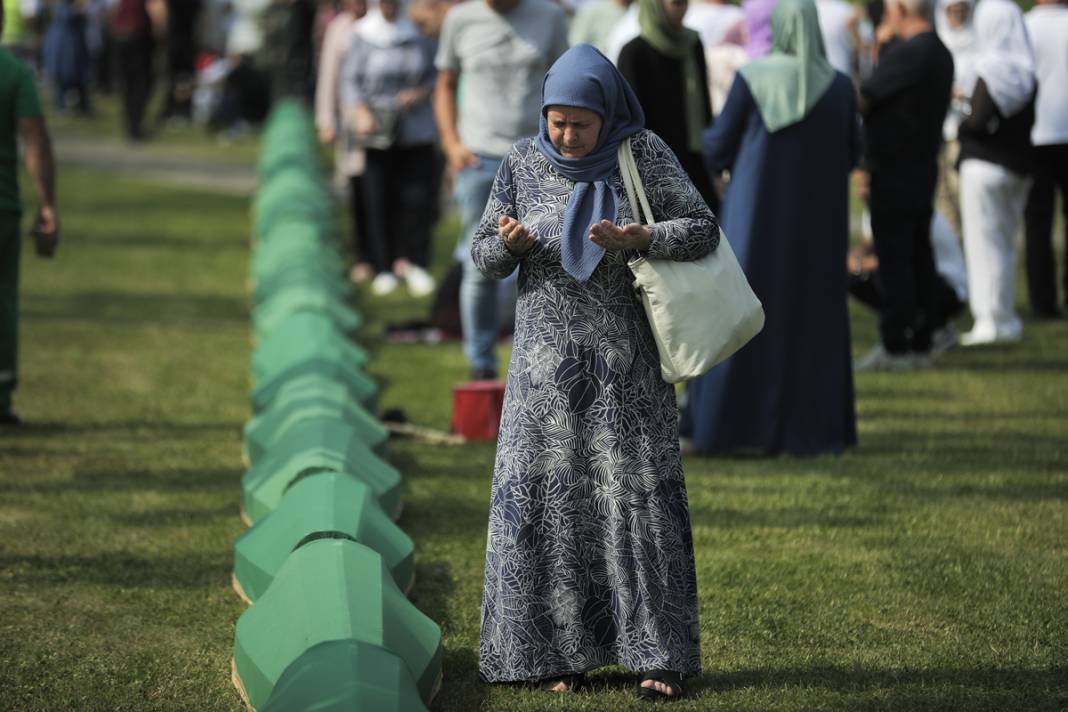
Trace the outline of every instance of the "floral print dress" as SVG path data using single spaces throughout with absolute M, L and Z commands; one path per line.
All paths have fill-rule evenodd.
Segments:
M 561 267 L 560 248 L 565 208 L 575 183 L 555 171 L 529 138 L 517 143 L 501 165 L 472 247 L 475 264 L 485 275 L 501 279 L 520 267 L 514 340 L 492 486 L 481 627 L 480 674 L 486 682 L 537 680 L 618 663 L 636 672 L 656 668 L 696 675 L 700 670 L 698 607 L 692 537 L 679 447 L 675 391 L 661 376 L 655 341 L 633 287 L 625 253 L 607 252 L 586 284 L 578 282 Z M 694 261 L 718 246 L 718 223 L 665 143 L 650 131 L 632 136 L 632 149 L 656 220 L 647 257 Z M 501 214 L 518 219 L 539 242 L 523 257 L 512 256 L 496 233 Z M 619 172 L 609 181 L 616 198 L 618 225 L 634 222 Z

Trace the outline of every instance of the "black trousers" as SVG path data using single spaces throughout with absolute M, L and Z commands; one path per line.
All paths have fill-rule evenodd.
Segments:
M 1057 313 L 1056 265 L 1052 239 L 1056 190 L 1060 192 L 1066 224 L 1068 224 L 1068 143 L 1034 147 L 1035 167 L 1033 181 L 1025 211 L 1025 224 L 1026 268 L 1029 299 L 1032 311 L 1037 315 L 1051 315 Z M 1062 272 L 1062 286 L 1064 293 L 1064 303 L 1068 308 L 1068 265 Z
M 196 79 L 196 45 L 193 33 L 193 24 L 184 22 L 178 27 L 169 28 L 166 63 L 167 77 L 167 92 L 164 106 L 161 112 L 160 118 L 179 117 L 192 118 L 192 97 Z
M 151 93 L 154 78 L 152 66 L 154 43 L 150 34 L 115 38 L 116 55 L 122 90 L 124 119 L 127 136 L 136 140 L 144 137 L 143 123 L 146 109 Z
M 857 300 L 881 313 L 886 303 L 885 293 L 879 271 L 850 274 L 847 283 L 848 292 Z M 956 292 L 942 276 L 936 273 L 935 278 L 935 311 L 931 320 L 932 329 L 938 330 L 962 313 L 966 305 L 958 296 Z
M 363 175 L 358 175 L 349 177 L 350 209 L 352 232 L 352 247 L 355 263 L 368 261 L 364 244 L 366 237 L 366 218 L 367 212 L 364 205 Z
M 362 180 L 363 205 L 366 216 L 366 236 L 361 240 L 367 259 L 377 272 L 390 271 L 395 260 L 403 258 L 424 267 L 427 263 L 436 197 L 434 193 L 435 178 L 434 170 L 437 165 L 432 144 L 410 147 L 396 147 L 384 150 L 367 149 L 366 167 Z
M 883 345 L 889 353 L 926 352 L 930 349 L 932 332 L 936 319 L 936 273 L 930 235 L 934 186 L 928 191 L 916 191 L 929 197 L 925 200 L 905 197 L 902 190 L 901 176 L 872 173 L 869 205 L 873 235 L 884 299 L 879 326 Z

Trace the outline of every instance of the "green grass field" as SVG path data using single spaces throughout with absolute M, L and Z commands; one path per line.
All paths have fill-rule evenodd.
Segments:
M 239 710 L 242 706 L 228 679 L 234 624 L 244 607 L 230 589 L 231 545 L 243 527 L 238 519 L 241 427 L 248 416 L 247 204 L 241 200 L 148 185 L 90 172 L 67 171 L 61 181 L 64 241 L 54 262 L 23 253 L 22 382 L 15 401 L 28 426 L 0 435 L 0 710 Z M 1068 323 L 1028 323 L 1023 345 L 949 353 L 934 371 L 857 377 L 860 447 L 840 458 L 688 459 L 686 465 L 697 552 L 705 675 L 690 686 L 696 696 L 671 709 L 768 711 L 849 710 L 1066 710 L 1068 704 Z M 436 711 L 639 710 L 631 676 L 616 668 L 597 674 L 589 692 L 557 698 L 520 686 L 484 686 L 477 675 L 480 588 L 493 446 L 446 449 L 402 441 L 391 444 L 390 459 L 407 476 L 403 526 L 417 542 L 416 604 L 443 626 L 446 680 Z M 427 305 L 399 296 L 376 302 L 361 298 L 384 408 L 402 407 L 417 424 L 448 428 L 452 385 L 467 371 L 458 346 L 390 346 L 379 339 L 384 323 L 422 315 Z M 860 353 L 876 339 L 872 315 L 854 312 L 854 349 Z M 447 222 L 439 234 L 438 269 L 449 251 L 456 224 Z

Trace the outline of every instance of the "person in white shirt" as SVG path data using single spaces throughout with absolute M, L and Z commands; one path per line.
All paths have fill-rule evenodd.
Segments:
M 1054 0 L 1036 0 L 1035 7 L 1024 17 L 1034 52 L 1038 87 L 1031 141 L 1034 146 L 1035 174 L 1025 211 L 1026 233 L 1026 268 L 1031 309 L 1038 317 L 1056 317 L 1060 313 L 1057 302 L 1056 267 L 1052 245 L 1052 236 L 1055 190 L 1059 190 L 1066 220 L 1068 222 L 1068 5 Z M 1068 308 L 1068 264 L 1063 269 L 1063 303 Z
M 858 10 L 845 0 L 817 0 L 816 5 L 827 58 L 831 65 L 837 70 L 851 77 L 855 74 L 855 57 L 858 44 Z
M 937 208 L 946 217 L 956 234 L 961 234 L 962 230 L 959 177 L 957 165 L 960 148 L 956 133 L 967 106 L 966 98 L 974 90 L 975 76 L 974 68 L 975 34 L 972 19 L 974 8 L 974 0 L 939 0 L 935 13 L 935 25 L 938 36 L 954 57 L 954 79 L 953 98 L 943 126 L 944 145 L 939 160 L 939 183 L 936 195 Z
M 683 21 L 685 26 L 698 32 L 703 46 L 706 50 L 721 44 L 729 32 L 744 20 L 743 10 L 738 6 L 732 4 L 726 0 L 694 0 L 689 7 Z

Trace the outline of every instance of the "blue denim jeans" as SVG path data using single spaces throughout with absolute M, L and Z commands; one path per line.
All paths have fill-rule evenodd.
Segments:
M 455 178 L 454 193 L 461 219 L 461 236 L 457 246 L 457 257 L 463 264 L 463 273 L 460 290 L 460 311 L 465 355 L 472 369 L 497 369 L 495 345 L 499 329 L 498 304 L 498 289 L 496 281 L 486 277 L 475 267 L 471 254 L 472 240 L 483 214 L 501 158 L 479 155 L 480 163 L 462 170 Z

